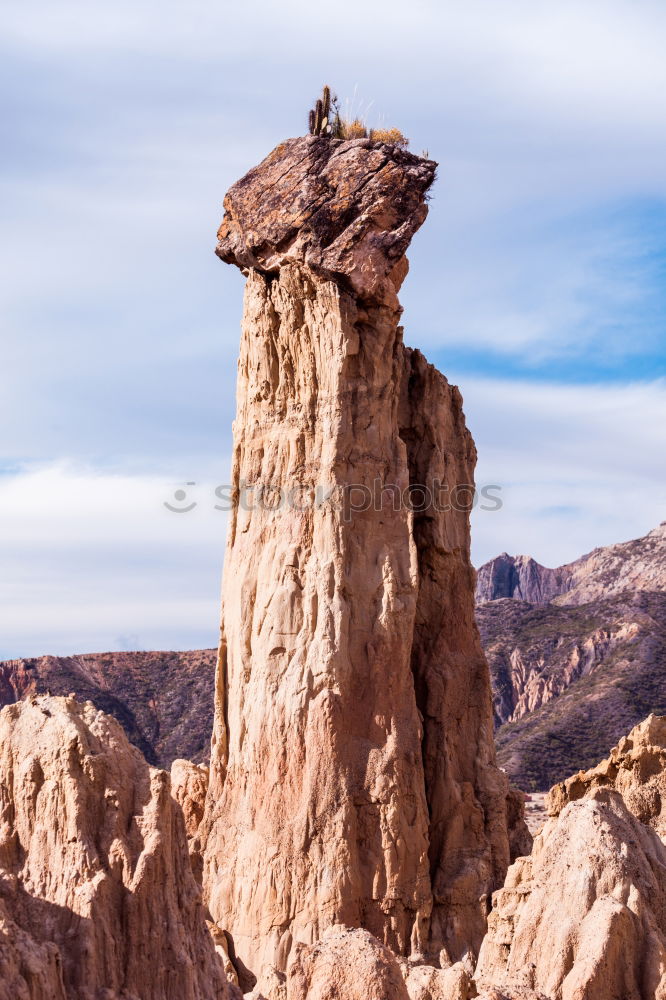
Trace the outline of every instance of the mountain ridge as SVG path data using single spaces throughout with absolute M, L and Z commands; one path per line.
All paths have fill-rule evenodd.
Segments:
M 628 588 L 657 591 L 666 590 L 666 520 L 643 536 L 608 546 L 597 547 L 573 561 L 554 568 L 544 566 L 528 555 L 511 556 L 504 552 L 482 565 L 477 571 L 476 602 L 480 604 L 503 598 L 520 599 L 536 604 L 556 603 L 565 605 L 580 604 L 619 592 Z M 655 555 L 661 556 L 661 565 Z

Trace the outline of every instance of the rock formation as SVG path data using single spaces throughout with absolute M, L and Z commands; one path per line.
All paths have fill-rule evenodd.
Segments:
M 382 143 L 309 138 L 286 141 L 229 190 L 217 255 L 247 272 L 234 430 L 233 484 L 238 504 L 231 518 L 224 571 L 223 614 L 209 793 L 199 838 L 205 846 L 204 893 L 216 922 L 230 932 L 237 954 L 258 976 L 266 966 L 284 972 L 295 943 L 311 946 L 334 924 L 366 929 L 397 954 L 422 953 L 453 960 L 478 947 L 485 929 L 487 894 L 502 881 L 508 860 L 505 777 L 495 767 L 488 672 L 475 628 L 467 514 L 448 505 L 446 492 L 473 481 L 475 449 L 464 423 L 460 395 L 423 357 L 403 346 L 397 292 L 407 271 L 406 248 L 427 214 L 425 199 L 436 164 Z M 429 488 L 435 502 L 425 502 L 422 489 L 407 502 L 409 486 Z
M 558 816 L 568 803 L 587 797 L 597 788 L 609 788 L 618 791 L 630 812 L 642 823 L 654 829 L 661 839 L 666 842 L 666 717 L 651 715 L 637 726 L 611 750 L 609 757 L 593 768 L 574 775 L 551 789 L 546 804 L 549 815 Z
M 13 921 L 2 898 L 0 896 L 0 1000 L 67 1000 L 62 974 L 62 961 L 58 946 L 48 941 L 38 941 Z
M 196 765 L 189 761 L 177 758 L 172 764 L 170 774 L 172 795 L 179 804 L 183 812 L 187 834 L 190 838 L 196 836 L 203 816 L 209 780 L 209 770 L 206 766 Z
M 520 599 L 535 604 L 554 602 L 563 605 L 578 605 L 619 594 L 626 590 L 662 592 L 666 590 L 666 521 L 641 538 L 610 546 L 598 548 L 571 563 L 552 569 L 542 566 L 529 556 L 510 556 L 505 552 L 482 566 L 477 573 L 476 599 L 478 603 L 504 598 Z
M 168 769 L 175 758 L 185 758 L 199 762 L 208 760 L 213 716 L 214 673 L 217 653 L 211 649 L 190 651 L 147 651 L 94 653 L 65 657 L 48 656 L 0 661 L 0 708 L 33 694 L 74 695 L 81 701 L 90 700 L 98 709 L 114 716 L 123 727 L 130 741 L 137 746 L 150 764 Z
M 495 894 L 488 932 L 482 947 L 475 981 L 481 986 L 493 985 L 508 991 L 515 986 L 535 988 L 554 1000 L 664 1000 L 666 989 L 666 849 L 655 833 L 632 816 L 619 794 L 609 789 L 594 789 L 586 799 L 568 804 L 558 819 L 550 820 L 536 840 L 531 857 L 521 858 L 510 868 L 504 888 Z
M 666 718 L 651 716 L 618 744 L 601 764 L 554 787 L 548 798 L 549 821 L 535 841 L 531 856 L 520 858 L 509 870 L 504 887 L 496 893 L 476 973 L 477 984 L 508 989 L 519 986 L 538 989 L 555 1000 L 662 1000 L 666 995 L 666 817 L 663 808 L 666 797 Z
M 287 978 L 287 1000 L 378 1000 L 410 1000 L 405 983 L 395 956 L 366 930 L 330 929 L 323 941 L 311 946 L 296 944 L 291 960 Z
M 182 812 L 171 796 L 168 774 L 148 766 L 138 751 L 130 746 L 120 726 L 89 703 L 80 706 L 74 699 L 44 696 L 5 707 L 0 713 L 0 1000 L 224 1000 L 229 994 L 222 966 L 206 927 L 200 891 L 190 871 Z

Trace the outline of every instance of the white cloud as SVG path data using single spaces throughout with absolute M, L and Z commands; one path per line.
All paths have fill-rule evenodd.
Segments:
M 666 518 L 666 488 L 663 477 L 664 432 L 666 411 L 666 380 L 630 385 L 569 386 L 467 378 L 461 381 L 468 423 L 479 447 L 477 483 L 501 484 L 504 505 L 499 512 L 475 511 L 472 532 L 474 560 L 477 566 L 502 551 L 530 554 L 545 565 L 556 566 L 573 559 L 594 547 L 641 536 Z
M 63 463 L 6 474 L 0 478 L 0 546 L 2 569 L 0 576 L 0 657 L 71 653 L 122 648 L 133 635 L 139 648 L 181 648 L 215 645 L 219 612 L 219 588 L 226 530 L 226 514 L 216 509 L 215 482 L 182 485 L 157 476 L 112 475 Z M 198 506 L 189 512 L 175 513 L 164 508 L 167 501 L 180 510 L 194 501 Z M 185 501 L 174 498 L 178 488 L 186 490 Z
M 68 652 L 122 645 L 131 634 L 145 647 L 214 643 L 224 534 L 217 511 L 170 516 L 160 507 L 168 481 L 177 477 L 213 481 L 228 445 L 241 303 L 240 279 L 212 256 L 225 189 L 285 135 L 302 131 L 303 109 L 326 77 L 344 97 L 355 90 L 442 163 L 430 215 L 411 252 L 412 272 L 404 289 L 406 340 L 441 352 L 440 365 L 447 372 L 446 348 L 529 368 L 568 358 L 585 377 L 590 367 L 655 351 L 663 329 L 663 284 L 658 273 L 666 198 L 666 132 L 663 127 L 665 5 L 660 0 L 536 3 L 532 0 L 414 0 L 406 14 L 404 4 L 340 0 L 335 12 L 344 40 L 331 27 L 330 9 L 299 0 L 244 6 L 199 0 L 184 6 L 171 0 L 123 0 L 104 6 L 83 0 L 26 0 L 3 11 L 3 73 L 12 77 L 2 184 L 6 244 L 0 255 L 4 336 L 0 412 L 7 460 L 77 456 L 89 467 L 49 464 L 0 478 L 3 644 L 6 653 Z M 586 387 L 466 377 L 460 380 L 480 454 L 479 480 L 505 486 L 503 511 L 475 515 L 474 550 L 477 563 L 503 550 L 528 551 L 549 565 L 573 558 L 590 547 L 641 534 L 666 516 L 658 466 L 664 451 L 664 383 Z

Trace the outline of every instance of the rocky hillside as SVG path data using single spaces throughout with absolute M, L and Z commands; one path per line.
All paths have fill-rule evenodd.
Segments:
M 563 605 L 578 605 L 619 594 L 626 590 L 666 591 L 666 521 L 641 538 L 611 546 L 598 548 L 571 563 L 552 569 L 543 566 L 527 555 L 512 556 L 504 553 L 482 566 L 477 573 L 476 599 L 478 604 L 503 598 L 519 599 L 536 605 L 551 602 Z
M 197 650 L 185 652 L 125 652 L 86 654 L 69 657 L 48 656 L 0 662 L 0 708 L 32 694 L 74 695 L 81 700 L 89 700 L 99 709 L 115 717 L 132 743 L 140 749 L 150 764 L 168 768 L 175 758 L 184 758 L 199 762 L 208 760 L 213 717 L 215 650 Z
M 495 723 L 498 727 L 536 712 L 582 678 L 603 673 L 608 681 L 620 670 L 630 668 L 638 689 L 643 691 L 648 702 L 660 695 L 654 683 L 659 681 L 660 669 L 664 674 L 664 693 L 666 697 L 666 666 L 663 659 L 666 636 L 666 594 L 638 591 L 575 607 L 541 606 L 505 599 L 492 602 L 477 608 L 477 621 L 493 678 Z M 620 720 L 620 733 L 628 729 L 626 717 Z M 645 717 L 644 704 L 637 708 L 639 719 Z
M 545 790 L 576 770 L 592 766 L 633 725 L 651 711 L 666 713 L 666 594 L 640 593 L 596 602 L 575 609 L 537 608 L 516 601 L 517 608 L 505 608 L 509 623 L 506 636 L 489 641 L 488 649 L 495 690 L 495 712 L 506 714 L 514 701 L 514 709 L 496 733 L 499 760 L 514 782 L 527 791 Z M 496 606 L 490 604 L 479 612 L 480 627 L 487 636 L 487 613 Z M 500 601 L 497 613 L 510 602 Z M 517 669 L 512 675 L 511 657 Z
M 480 568 L 477 586 L 477 621 L 491 671 L 498 757 L 514 782 L 526 790 L 545 790 L 577 768 L 591 766 L 617 739 L 649 713 L 666 711 L 666 522 L 640 539 L 599 549 L 569 565 L 551 571 L 527 557 L 501 556 Z

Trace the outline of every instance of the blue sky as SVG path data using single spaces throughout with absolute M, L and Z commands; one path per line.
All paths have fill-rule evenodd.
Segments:
M 26 0 L 7 8 L 0 57 L 4 156 L 0 184 L 3 238 L 0 497 L 0 656 L 211 645 L 216 639 L 225 518 L 213 509 L 212 488 L 227 478 L 243 278 L 213 257 L 214 239 L 226 188 L 284 137 L 301 133 L 308 105 L 325 80 L 373 122 L 397 125 L 441 164 L 429 218 L 410 251 L 411 272 L 403 289 L 405 336 L 460 386 L 479 453 L 478 482 L 502 485 L 503 509 L 474 515 L 474 557 L 478 564 L 499 551 L 526 552 L 553 566 L 596 546 L 642 534 L 666 517 L 665 443 L 666 131 L 664 120 L 666 9 L 661 2 L 528 0 L 337 4 L 334 9 L 304 3 L 120 2 L 109 4 Z M 170 515 L 162 503 L 185 480 L 198 505 L 189 515 Z

